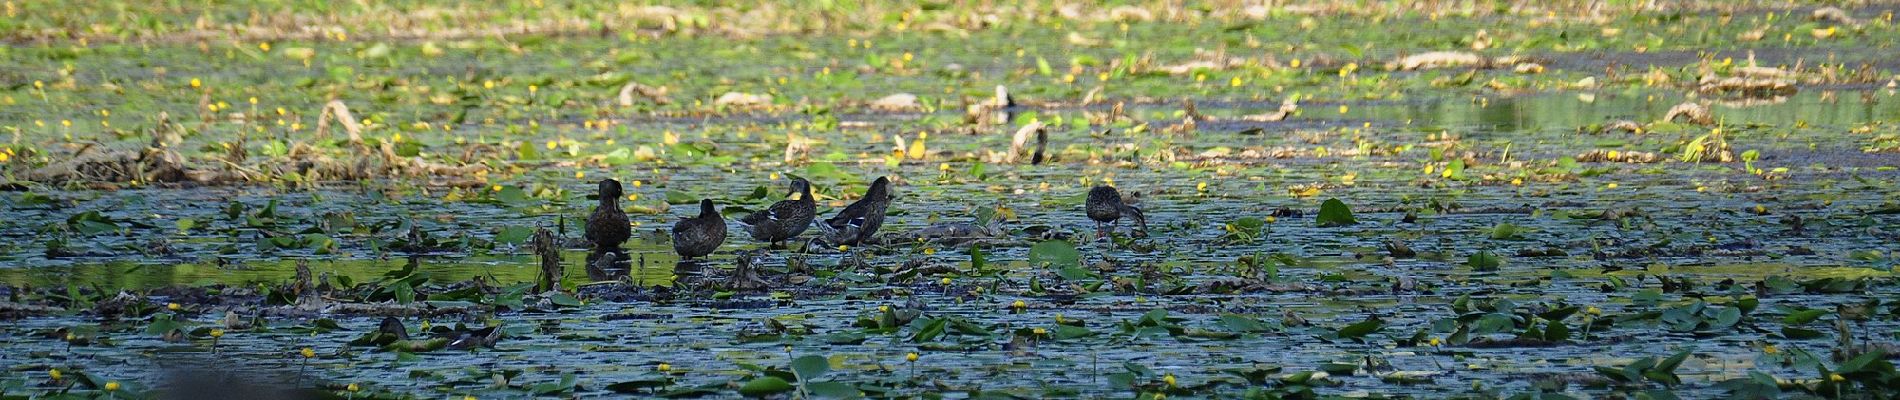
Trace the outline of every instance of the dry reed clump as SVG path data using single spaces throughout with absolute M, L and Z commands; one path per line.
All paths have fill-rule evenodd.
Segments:
M 1642 164 L 1659 162 L 1665 158 L 1656 153 L 1637 151 L 1621 151 L 1597 149 L 1586 152 L 1575 157 L 1578 162 L 1613 162 Z
M 1623 133 L 1640 134 L 1645 132 L 1644 126 L 1636 122 L 1628 120 L 1615 120 L 1601 126 L 1595 133 L 1601 134 L 1616 133 Z
M 908 112 L 921 111 L 923 107 L 919 99 L 916 95 L 908 93 L 895 93 L 878 99 L 871 102 L 869 106 L 872 110 L 886 112 Z
M 1662 120 L 1670 122 L 1684 122 L 1701 125 L 1709 125 L 1715 123 L 1712 115 L 1706 107 L 1696 103 L 1690 102 L 1686 102 L 1677 105 L 1668 110 Z
M 299 164 L 309 167 L 306 171 L 327 171 L 339 175 L 322 176 L 318 178 L 339 179 L 369 179 L 393 177 L 460 176 L 473 175 L 486 169 L 484 165 L 474 164 L 458 166 L 436 163 L 416 157 L 404 157 L 397 154 L 392 141 L 381 141 L 378 146 L 370 147 L 361 135 L 361 127 L 347 106 L 341 100 L 332 100 L 326 104 L 319 118 L 317 133 L 320 137 L 327 136 L 329 121 L 333 119 L 339 122 L 347 134 L 349 143 L 356 151 L 353 158 L 342 160 L 335 160 L 319 155 L 313 150 L 304 152 L 305 157 L 291 159 Z
M 176 152 L 163 147 L 149 147 L 134 149 L 105 149 L 98 145 L 88 144 L 80 147 L 71 158 L 28 171 L 20 177 L 24 180 L 45 183 L 84 182 L 182 182 L 198 180 L 206 174 L 202 171 L 195 171 L 186 166 L 183 157 Z
M 638 82 L 629 82 L 622 87 L 619 91 L 617 97 L 619 105 L 625 107 L 636 105 L 636 94 L 647 101 L 657 105 L 667 105 L 673 103 L 668 94 L 670 90 L 666 87 L 653 87 L 642 84 Z
M 455 177 L 475 175 L 487 168 L 481 164 L 449 165 L 397 154 L 393 143 L 386 141 L 371 147 L 361 136 L 361 127 L 342 101 L 332 101 L 324 106 L 317 128 L 318 136 L 326 136 L 332 120 L 341 125 L 355 151 L 348 157 L 334 158 L 305 143 L 293 143 L 284 157 L 251 161 L 239 143 L 225 158 L 192 162 L 170 147 L 178 141 L 170 126 L 168 115 L 160 115 L 160 128 L 153 132 L 154 140 L 148 145 L 137 148 L 110 148 L 95 144 L 81 144 L 69 158 L 23 173 L 20 179 L 43 183 L 91 182 L 96 183 L 118 183 L 133 182 L 217 184 L 221 183 L 260 182 L 294 174 L 306 181 L 376 179 L 395 177 Z
M 736 109 L 754 109 L 770 107 L 774 98 L 770 95 L 734 92 L 727 92 L 716 98 L 712 104 L 715 106 Z

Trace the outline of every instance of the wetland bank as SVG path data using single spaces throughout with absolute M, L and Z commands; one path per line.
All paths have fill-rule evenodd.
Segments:
M 285 0 L 245 6 L 110 1 L 82 10 L 55 2 L 10 0 L 0 21 L 0 210 L 0 398 L 496 398 L 545 397 L 1510 398 L 1890 398 L 1900 381 L 1891 364 L 1900 332 L 1894 265 L 1900 261 L 1900 140 L 1894 4 L 1859 1 L 1836 7 L 1778 2 L 1214 2 L 858 3 L 621 5 L 555 1 L 373 5 Z M 820 218 L 834 216 L 885 176 L 893 196 L 877 238 L 854 246 L 819 245 L 817 228 L 779 249 L 749 238 L 737 221 L 784 198 L 792 179 L 809 180 Z M 582 238 L 601 178 L 621 181 L 633 236 L 606 262 Z M 714 254 L 688 263 L 676 256 L 667 229 L 698 212 L 701 198 L 715 201 L 731 232 Z M 1098 231 L 1083 204 L 1094 186 L 1114 186 L 1146 221 Z

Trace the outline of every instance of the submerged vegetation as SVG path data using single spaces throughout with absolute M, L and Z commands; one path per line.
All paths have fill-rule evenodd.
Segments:
M 1571 1 L 1065 2 L 816 1 L 736 5 L 537 1 L 467 3 L 270 0 L 247 5 L 110 1 L 83 7 L 45 0 L 2 0 L 0 61 L 0 347 L 0 398 L 130 398 L 210 392 L 239 397 L 396 398 L 573 396 L 854 398 L 965 397 L 1885 398 L 1900 389 L 1900 290 L 1892 269 L 1900 263 L 1900 64 L 1892 7 L 1730 2 Z

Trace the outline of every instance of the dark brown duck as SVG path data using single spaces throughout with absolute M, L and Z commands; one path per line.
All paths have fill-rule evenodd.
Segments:
M 881 226 L 891 199 L 889 191 L 889 180 L 885 177 L 880 177 L 871 184 L 864 197 L 849 205 L 832 218 L 825 220 L 821 227 L 825 232 L 826 240 L 835 245 L 858 245 L 871 238 Z
M 684 259 L 691 259 L 712 254 L 725 240 L 727 233 L 727 225 L 711 199 L 703 199 L 700 203 L 700 213 L 694 217 L 682 219 L 673 226 L 671 233 L 675 252 Z
M 809 182 L 801 178 L 795 178 L 791 184 L 792 195 L 798 197 L 777 202 L 766 209 L 748 215 L 739 221 L 746 226 L 746 230 L 754 239 L 776 245 L 795 237 L 807 230 L 815 218 L 815 201 L 812 196 Z
M 1145 231 L 1145 217 L 1139 208 L 1123 203 L 1122 197 L 1115 188 L 1108 186 L 1098 186 L 1091 189 L 1086 200 L 1085 209 L 1087 216 L 1098 223 L 1098 230 L 1102 230 L 1102 224 L 1110 224 L 1106 230 L 1111 231 L 1120 218 L 1127 217 L 1134 219 L 1141 231 Z
M 621 183 L 613 179 L 605 179 L 599 182 L 598 204 L 588 219 L 585 227 L 584 238 L 594 244 L 596 249 L 603 250 L 616 249 L 630 238 L 631 230 L 628 217 L 618 205 L 618 199 L 623 196 Z

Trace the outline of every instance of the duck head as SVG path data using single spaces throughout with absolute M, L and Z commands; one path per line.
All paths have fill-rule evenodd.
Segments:
M 815 201 L 812 195 L 810 182 L 802 178 L 795 178 L 791 183 L 791 193 L 795 194 L 798 196 L 795 200 L 806 201 Z
M 702 199 L 700 203 L 700 212 L 697 218 L 722 218 L 711 199 Z
M 615 200 L 623 196 L 623 191 L 620 181 L 613 179 L 604 179 L 599 182 L 599 186 L 598 190 L 599 198 L 603 203 Z
M 889 187 L 889 179 L 886 177 L 880 177 L 875 180 L 867 191 L 865 198 L 869 199 L 890 200 L 892 197 Z

